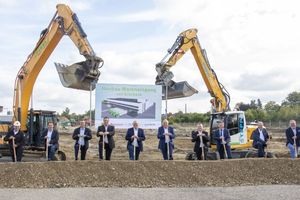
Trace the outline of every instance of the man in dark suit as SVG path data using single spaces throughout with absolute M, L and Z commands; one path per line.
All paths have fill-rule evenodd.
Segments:
M 112 151 L 115 146 L 115 143 L 113 137 L 115 133 L 115 129 L 114 126 L 110 125 L 109 124 L 109 119 L 108 117 L 104 117 L 102 125 L 98 127 L 97 133 L 97 137 L 100 137 L 99 144 L 99 160 L 103 160 L 103 144 L 104 142 L 105 156 L 106 160 L 110 160 Z
M 163 157 L 164 160 L 173 160 L 173 153 L 174 145 L 173 141 L 175 138 L 175 134 L 173 129 L 174 128 L 169 126 L 169 123 L 167 119 L 165 119 L 164 121 L 163 119 L 163 124 L 162 126 L 158 128 L 158 132 L 157 137 L 159 139 L 159 143 L 158 148 L 161 150 Z
M 198 160 L 200 160 L 207 159 L 208 143 L 209 141 L 208 132 L 204 131 L 203 129 L 203 125 L 200 123 L 197 124 L 197 129 L 196 131 L 192 131 L 192 142 L 195 142 L 194 149 L 194 153 L 195 151 Z M 202 148 L 205 151 L 203 152 L 202 152 Z M 202 153 L 204 156 L 204 159 L 202 155 Z
M 252 134 L 253 143 L 253 147 L 257 149 L 258 149 L 258 157 L 264 157 L 265 155 L 265 150 L 264 150 L 267 145 L 267 142 L 269 138 L 269 135 L 267 131 L 263 126 L 263 122 L 258 122 L 258 128 L 255 129 Z
M 298 148 L 300 145 L 300 127 L 297 127 L 296 125 L 296 121 L 294 120 L 290 120 L 290 126 L 287 130 L 286 128 L 286 146 L 289 148 L 291 157 L 293 159 L 297 157 L 298 157 Z
M 43 131 L 42 136 L 45 140 L 45 143 L 44 143 L 46 147 L 48 146 L 48 150 L 47 148 L 48 153 L 48 161 L 54 160 L 54 156 L 56 151 L 57 151 L 59 147 L 59 142 L 58 144 L 59 139 L 59 135 L 58 131 L 54 129 L 54 123 L 52 122 L 48 122 L 48 128 Z
M 127 148 L 129 152 L 129 159 L 132 160 L 139 160 L 139 155 L 142 150 L 143 152 L 143 142 L 145 139 L 144 129 L 138 128 L 138 123 L 137 121 L 133 121 L 133 127 L 128 129 L 126 134 L 125 139 L 128 141 Z
M 89 128 L 85 127 L 85 121 L 80 121 L 80 127 L 79 127 L 74 130 L 72 138 L 75 140 L 76 140 L 74 147 L 75 151 L 75 160 L 78 160 L 78 155 L 79 149 L 80 147 L 81 155 L 81 160 L 85 160 L 87 150 L 89 147 L 89 140 L 93 138 L 92 137 L 91 131 Z
M 231 140 L 229 132 L 227 128 L 224 128 L 224 122 L 222 121 L 221 120 L 218 124 L 219 129 L 215 130 L 213 134 L 213 137 L 217 144 L 217 149 L 219 153 L 220 157 L 220 159 L 224 159 L 224 153 L 225 153 L 224 149 L 226 149 L 227 157 L 228 159 L 232 159 L 231 152 L 230 140 Z
M 21 162 L 23 154 L 23 146 L 25 142 L 24 132 L 20 131 L 20 127 L 21 125 L 19 121 L 15 121 L 13 125 L 13 129 L 12 129 L 8 132 L 4 138 L 4 141 L 9 141 L 9 146 L 10 152 L 12 156 L 12 161 L 15 162 Z M 16 155 L 16 159 L 15 157 Z

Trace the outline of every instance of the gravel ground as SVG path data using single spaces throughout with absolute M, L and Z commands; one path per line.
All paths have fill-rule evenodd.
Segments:
M 49 199 L 54 200 L 68 199 L 77 200 L 87 199 L 118 200 L 124 199 L 139 200 L 141 199 L 146 200 L 155 200 L 159 199 L 170 200 L 178 199 L 187 200 L 211 199 L 230 200 L 239 200 L 237 199 L 250 200 L 294 200 L 299 199 L 300 193 L 300 186 L 292 185 L 265 185 L 263 186 L 253 186 L 231 187 L 211 187 L 189 188 L 71 188 L 49 189 L 0 189 L 1 199 L 8 199 L 13 200 L 17 199 L 28 200 L 40 200 L 41 198 L 45 200 Z
M 241 159 L 218 161 L 81 161 L 51 162 L 37 162 L 33 163 L 29 162 L 19 163 L 0 163 L 0 188 L 50 188 L 73 187 L 133 187 L 142 188 L 165 187 L 191 187 L 214 186 L 240 186 L 284 184 L 300 184 L 300 160 L 282 159 Z

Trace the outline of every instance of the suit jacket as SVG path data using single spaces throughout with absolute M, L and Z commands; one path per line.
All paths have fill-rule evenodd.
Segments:
M 57 146 L 58 149 L 59 143 L 58 144 L 59 139 L 59 134 L 57 130 L 53 129 L 53 130 L 50 141 L 49 140 L 49 144 L 51 144 Z M 46 137 L 48 132 L 48 129 L 45 129 L 42 134 L 42 138 Z M 45 140 L 45 145 L 46 143 L 46 138 Z
M 200 148 L 200 143 L 201 141 L 199 136 L 196 135 L 200 132 L 196 131 L 192 131 L 192 142 L 195 142 L 194 148 L 194 152 L 195 151 Z M 201 132 L 205 135 L 201 137 L 203 138 L 203 143 L 207 148 L 209 140 L 208 132 L 204 131 Z
M 294 141 L 292 137 L 294 136 L 294 133 L 291 127 L 290 126 L 287 130 L 286 128 L 286 146 L 289 143 L 293 145 L 294 145 Z M 300 146 L 300 127 L 296 127 L 296 137 L 297 135 L 296 141 L 296 145 L 299 146 Z
M 115 143 L 113 137 L 115 133 L 115 129 L 114 126 L 110 125 L 108 125 L 107 129 L 107 133 L 108 131 L 109 133 L 107 136 L 108 140 L 109 148 L 112 149 L 115 147 Z M 102 125 L 98 127 L 97 134 L 96 133 L 97 137 L 100 137 L 99 143 L 102 143 L 103 141 L 103 136 L 98 134 L 100 133 L 98 132 L 105 132 L 105 127 L 106 126 Z
M 218 129 L 214 131 L 213 136 L 214 140 L 216 141 L 218 145 L 222 145 L 222 140 L 219 138 L 221 137 L 220 133 L 220 129 Z M 223 130 L 223 134 L 225 142 L 228 144 L 229 144 L 231 140 L 230 135 L 228 129 L 224 128 Z
M 12 149 L 13 142 L 12 144 L 12 140 L 9 140 L 10 135 L 11 136 L 14 136 L 15 137 L 15 145 L 19 146 L 16 148 L 20 147 L 24 147 L 23 146 L 25 143 L 25 139 L 24 134 L 23 132 L 19 130 L 17 134 L 15 135 L 14 135 L 14 131 L 12 128 L 6 135 L 4 138 L 4 141 L 9 141 L 9 144 Z
M 269 138 L 269 136 L 267 131 L 264 127 L 262 130 L 262 132 L 264 136 L 264 140 L 261 140 L 260 135 L 259 129 L 257 127 L 253 132 L 251 138 L 252 136 L 253 142 L 253 147 L 257 147 L 257 143 L 260 142 L 265 145 L 265 144 Z
M 140 151 L 143 151 L 143 142 L 141 142 L 145 140 L 145 137 L 144 130 L 140 128 L 138 128 L 138 138 L 137 140 Z M 129 145 L 132 145 L 131 144 L 134 140 L 135 139 L 131 138 L 134 134 L 134 128 L 129 128 L 127 131 L 125 138 L 128 142 L 127 145 L 127 149 L 128 149 Z
M 85 148 L 88 148 L 89 146 L 89 140 L 93 138 L 92 137 L 91 130 L 90 129 L 85 127 L 84 136 L 85 136 L 84 139 L 84 144 Z M 72 138 L 77 141 L 74 143 L 77 144 L 78 144 L 79 138 L 79 136 L 78 136 L 80 133 L 80 127 L 79 127 L 74 130 Z
M 158 128 L 158 132 L 157 137 L 159 140 L 158 148 L 162 150 L 166 147 L 164 147 L 165 143 L 165 136 L 163 135 L 164 133 L 164 127 L 162 126 Z M 168 133 L 172 134 L 170 136 L 170 143 L 173 147 L 174 149 L 174 145 L 173 140 L 175 139 L 175 135 L 173 127 L 170 127 L 169 125 L 168 129 Z

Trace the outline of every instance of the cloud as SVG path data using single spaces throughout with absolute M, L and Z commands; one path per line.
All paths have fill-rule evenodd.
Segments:
M 109 1 L 50 1 L 35 1 L 25 2 L 0 0 L 0 17 L 7 19 L 0 22 L 3 31 L 0 33 L 1 51 L 0 57 L 2 61 L 0 78 L 1 104 L 12 105 L 13 87 L 14 79 L 19 68 L 24 62 L 36 43 L 40 32 L 49 22 L 55 11 L 55 5 L 59 2 L 68 4 L 73 11 L 77 13 L 88 36 L 89 40 L 97 55 L 103 58 L 105 63 L 101 70 L 100 83 L 153 84 L 156 75 L 155 64 L 161 60 L 171 46 L 180 32 L 193 27 L 198 28 L 198 36 L 202 47 L 206 49 L 211 65 L 216 72 L 219 79 L 231 94 L 233 104 L 241 101 L 248 102 L 252 99 L 260 98 L 264 102 L 270 100 L 281 101 L 290 91 L 300 91 L 300 81 L 297 74 L 300 64 L 298 49 L 300 45 L 299 35 L 300 29 L 300 18 L 298 13 L 299 1 L 291 0 L 287 2 L 270 0 L 262 1 L 208 1 L 154 0 L 149 6 L 119 9 L 115 9 L 110 13 L 111 6 Z M 62 87 L 53 63 L 58 62 L 69 64 L 83 60 L 77 49 L 68 37 L 64 37 L 53 52 L 40 74 L 34 88 L 35 107 L 61 111 L 66 107 L 70 107 L 72 111 L 81 113 L 89 109 L 89 92 L 74 90 Z M 172 69 L 176 81 L 187 81 L 200 92 L 189 98 L 168 101 L 169 110 L 173 112 L 180 110 L 184 111 L 184 105 L 188 103 L 188 111 L 195 112 L 207 112 L 210 107 L 207 89 L 192 55 L 189 51 Z M 32 9 L 36 12 L 27 12 Z
M 290 80 L 284 78 L 280 73 L 275 71 L 276 72 L 263 73 L 265 74 L 257 73 L 242 73 L 239 77 L 234 83 L 234 88 L 239 90 L 256 91 L 275 91 L 282 90 L 289 87 L 290 83 Z

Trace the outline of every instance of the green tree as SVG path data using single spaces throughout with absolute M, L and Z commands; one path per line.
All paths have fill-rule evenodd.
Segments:
M 63 116 L 69 119 L 70 119 L 70 110 L 67 106 L 63 112 L 62 112 L 61 116 Z
M 295 92 L 290 93 L 283 102 L 282 105 L 285 106 L 293 106 L 300 105 L 300 92 L 293 91 Z

